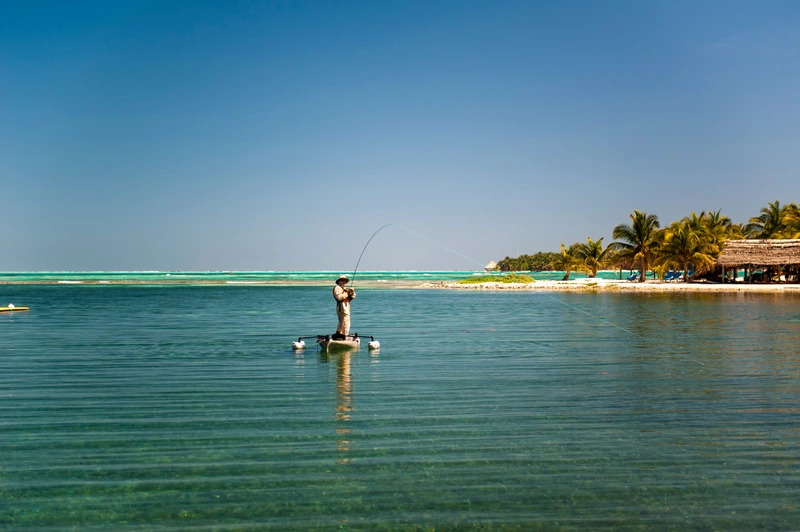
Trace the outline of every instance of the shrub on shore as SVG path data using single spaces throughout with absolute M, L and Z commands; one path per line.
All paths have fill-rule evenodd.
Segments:
M 494 282 L 492 283 L 505 283 L 503 284 L 517 283 L 526 284 L 536 282 L 533 278 L 527 275 L 517 274 L 512 273 L 507 275 L 497 276 L 483 276 L 475 277 L 458 281 L 461 284 L 477 284 Z

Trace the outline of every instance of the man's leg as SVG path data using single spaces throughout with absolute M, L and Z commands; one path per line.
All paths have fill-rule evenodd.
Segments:
M 338 318 L 337 334 L 347 335 L 349 330 L 349 314 L 341 312 L 337 312 Z

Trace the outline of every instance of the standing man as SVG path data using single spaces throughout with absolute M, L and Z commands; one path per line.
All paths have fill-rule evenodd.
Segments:
M 346 336 L 348 335 L 350 326 L 350 303 L 356 296 L 354 289 L 348 289 L 344 286 L 349 282 L 349 278 L 345 275 L 340 275 L 332 291 L 334 299 L 337 301 L 337 307 L 338 325 L 336 333 Z

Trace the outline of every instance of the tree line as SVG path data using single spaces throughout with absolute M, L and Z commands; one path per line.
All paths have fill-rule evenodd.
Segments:
M 746 223 L 736 224 L 718 211 L 693 213 L 662 228 L 658 216 L 635 210 L 629 216 L 630 222 L 617 225 L 612 232 L 613 242 L 604 247 L 602 238 L 565 246 L 562 242 L 560 252 L 539 252 L 533 255 L 524 255 L 514 258 L 507 257 L 497 263 L 500 271 L 565 271 L 564 280 L 568 279 L 572 272 L 583 272 L 594 278 L 599 270 L 613 268 L 639 271 L 638 280 L 644 281 L 646 272 L 652 271 L 661 276 L 670 271 L 682 271 L 684 281 L 688 281 L 690 271 L 702 272 L 709 271 L 719 256 L 727 239 L 777 239 L 800 238 L 800 207 L 794 203 L 783 205 L 776 201 L 770 203 Z

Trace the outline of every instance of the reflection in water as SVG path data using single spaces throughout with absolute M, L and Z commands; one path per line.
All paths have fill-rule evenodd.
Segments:
M 348 455 L 352 442 L 351 437 L 352 431 L 349 427 L 350 413 L 353 409 L 352 402 L 352 388 L 351 357 L 357 351 L 337 351 L 332 357 L 327 353 L 320 353 L 320 361 L 326 363 L 333 357 L 336 361 L 336 400 L 335 415 L 337 439 L 337 450 L 341 453 L 336 462 L 347 465 L 351 460 Z
M 337 447 L 341 454 L 337 461 L 341 464 L 349 463 L 351 459 L 347 456 L 353 442 L 349 439 L 352 432 L 348 425 L 352 408 L 351 395 L 352 390 L 351 375 L 351 352 L 346 351 L 338 354 L 337 361 L 337 396 L 335 420 L 337 421 L 337 426 L 336 430 L 338 443 Z

